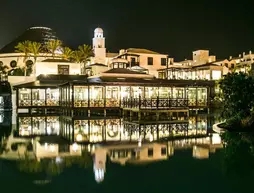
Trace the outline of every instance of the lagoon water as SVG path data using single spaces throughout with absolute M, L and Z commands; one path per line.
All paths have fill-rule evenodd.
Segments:
M 73 164 L 68 167 L 62 169 L 62 171 L 56 175 L 43 172 L 39 173 L 24 171 L 20 170 L 19 164 L 20 160 L 11 161 L 4 159 L 0 159 L 0 185 L 3 192 L 48 193 L 56 193 L 60 192 L 71 193 L 95 192 L 122 193 L 128 192 L 141 193 L 145 192 L 150 193 L 160 193 L 164 192 L 181 193 L 187 193 L 191 192 L 200 193 L 208 192 L 227 193 L 250 193 L 254 192 L 253 183 L 253 174 L 252 170 L 254 165 L 252 158 L 248 153 L 245 145 L 239 145 L 230 143 L 232 147 L 227 146 L 227 148 L 223 146 L 219 136 L 211 131 L 210 126 L 207 126 L 207 136 L 196 138 L 181 137 L 180 139 L 174 139 L 159 141 L 147 142 L 143 144 L 133 143 L 131 144 L 118 142 L 108 146 L 104 144 L 95 145 L 99 149 L 103 149 L 110 147 L 110 156 L 108 155 L 106 159 L 104 178 L 99 183 L 95 180 L 94 165 L 92 164 L 85 167 L 81 167 L 77 164 Z M 139 161 L 130 159 L 126 162 L 119 159 L 113 159 L 112 156 L 121 149 L 136 149 L 140 148 L 140 160 L 144 158 L 142 155 L 142 146 L 147 147 L 149 156 L 149 148 L 154 147 L 153 154 L 155 158 L 158 152 L 166 156 L 159 159 L 150 159 L 150 161 Z M 0 128 L 2 137 L 6 134 L 3 130 L 9 129 L 1 124 Z M 85 158 L 94 162 L 96 156 Z M 165 154 L 163 147 L 167 149 L 167 153 Z M 148 152 L 146 148 L 144 152 Z M 233 137 L 232 140 L 237 140 Z

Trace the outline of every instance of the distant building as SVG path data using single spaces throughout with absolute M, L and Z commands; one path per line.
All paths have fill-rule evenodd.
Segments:
M 122 49 L 117 53 L 111 53 L 106 51 L 105 38 L 103 34 L 103 30 L 100 28 L 96 28 L 94 31 L 93 46 L 94 52 L 94 56 L 91 60 L 90 64 L 91 64 L 95 67 L 102 66 L 102 64 L 108 67 L 108 69 L 117 67 L 118 68 L 127 68 L 131 69 L 135 68 L 137 71 L 137 67 L 141 67 L 143 71 L 145 71 L 152 75 L 157 76 L 157 70 L 168 64 L 168 55 L 155 52 L 147 49 L 139 48 L 134 48 Z M 92 70 L 92 75 L 96 75 L 100 71 L 91 69 L 90 73 Z M 101 71 L 106 71 L 104 67 Z

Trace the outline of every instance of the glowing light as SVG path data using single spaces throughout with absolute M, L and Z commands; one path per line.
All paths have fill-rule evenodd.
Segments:
M 51 132 L 52 132 L 51 127 L 48 126 L 46 130 L 47 130 L 47 134 L 49 134 L 50 136 Z
M 76 137 L 77 142 L 78 141 L 82 141 L 83 138 L 81 134 L 78 134 Z
M 151 134 L 149 138 L 150 142 L 154 141 L 153 140 L 153 136 Z
M 54 145 L 50 145 L 50 151 L 53 152 L 55 151 L 55 146 Z
M 22 136 L 25 135 L 25 130 L 23 129 L 22 128 L 21 133 Z
M 61 163 L 62 162 L 62 158 L 60 157 L 56 157 L 56 163 Z
M 92 94 L 91 92 L 91 97 L 92 99 L 96 99 L 98 95 L 98 91 L 97 90 L 93 90 Z
M 214 133 L 212 136 L 212 144 L 221 144 L 221 138 L 219 134 L 218 133 Z
M 4 119 L 4 115 L 2 114 L 0 114 L 0 123 L 3 123 Z
M 103 181 L 104 179 L 104 170 L 102 169 L 96 169 L 95 167 L 94 171 L 95 177 L 96 182 L 99 183 Z
M 121 95 L 122 98 L 127 97 L 127 92 L 123 91 L 122 90 Z
M 78 144 L 76 143 L 75 142 L 72 146 L 72 150 L 76 152 L 78 149 Z
M 141 136 L 138 140 L 138 147 L 141 147 L 142 145 L 142 140 Z
M 51 30 L 53 29 L 46 27 L 38 26 L 36 27 L 31 27 L 28 29 L 40 29 Z

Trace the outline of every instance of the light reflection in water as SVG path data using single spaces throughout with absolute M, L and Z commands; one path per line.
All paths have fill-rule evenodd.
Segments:
M 53 116 L 41 117 L 18 117 L 18 130 L 19 136 L 32 136 L 55 135 L 59 135 L 72 142 L 77 142 L 98 143 L 107 141 L 137 141 L 141 139 L 143 141 L 155 141 L 163 138 L 172 137 L 197 136 L 206 135 L 208 130 L 209 118 L 207 115 L 199 115 L 195 116 L 190 116 L 188 120 L 171 122 L 169 121 L 165 121 L 157 123 L 142 121 L 144 122 L 136 122 L 126 121 L 121 118 L 92 118 L 85 120 L 72 120 L 72 118 L 66 118 Z
M 27 160 L 23 166 L 23 170 L 36 170 L 35 166 L 39 168 L 37 162 L 43 164 L 45 159 L 55 160 L 50 164 L 54 163 L 58 167 L 57 171 L 62 171 L 64 167 L 68 167 L 74 163 L 82 164 L 86 165 L 90 158 L 89 156 L 83 156 L 87 154 L 94 155 L 93 163 L 94 175 L 96 182 L 102 182 L 106 174 L 106 162 L 109 161 L 123 165 L 127 163 L 135 164 L 140 163 L 147 163 L 156 161 L 165 160 L 174 155 L 175 152 L 182 149 L 188 149 L 192 150 L 192 156 L 197 159 L 207 159 L 211 153 L 222 147 L 220 136 L 215 134 L 209 134 L 207 123 L 209 123 L 208 116 L 191 116 L 189 122 L 179 123 L 170 123 L 150 124 L 128 122 L 118 118 L 87 120 L 76 120 L 72 122 L 71 120 L 62 120 L 57 117 L 45 117 L 39 119 L 35 117 L 19 117 L 18 133 L 21 135 L 21 131 L 25 126 L 30 129 L 30 134 L 40 136 L 45 134 L 50 134 L 47 130 L 47 125 L 52 125 L 55 129 L 59 128 L 58 132 L 51 133 L 57 135 L 61 135 L 68 139 L 73 141 L 71 145 L 61 145 L 54 143 L 40 142 L 40 138 L 14 138 L 9 137 L 5 142 L 7 151 L 0 156 L 7 158 L 10 156 L 17 159 L 23 159 L 36 160 L 32 162 Z M 97 145 L 92 143 L 80 145 L 79 141 L 86 142 L 110 142 L 106 145 Z M 172 137 L 171 140 L 162 142 L 155 141 L 165 137 Z M 38 134 L 35 131 L 34 127 L 41 128 L 42 132 Z M 52 171 L 56 167 L 51 166 Z
M 119 142 L 114 144 L 102 145 L 91 144 L 85 145 L 81 145 L 74 143 L 71 145 L 64 145 L 45 143 L 40 143 L 39 138 L 29 139 L 17 138 L 14 140 L 8 138 L 6 147 L 10 150 L 1 155 L 7 160 L 9 155 L 13 159 L 20 159 L 20 163 L 19 167 L 21 171 L 31 172 L 35 173 L 44 170 L 51 175 L 58 175 L 63 171 L 65 167 L 69 167 L 73 164 L 81 164 L 86 165 L 85 169 L 90 161 L 91 157 L 83 155 L 94 155 L 93 164 L 94 175 L 96 182 L 101 183 L 106 176 L 106 162 L 108 161 L 124 165 L 127 163 L 131 164 L 146 163 L 157 161 L 167 160 L 170 157 L 174 156 L 175 152 L 182 149 L 188 149 L 192 150 L 192 157 L 198 159 L 208 159 L 210 154 L 214 153 L 218 149 L 222 148 L 219 135 L 213 134 L 212 135 L 200 138 L 195 138 L 181 139 L 162 142 L 126 143 Z M 33 142 L 33 148 L 29 149 L 25 144 Z M 12 148 L 14 143 L 17 143 L 17 148 Z

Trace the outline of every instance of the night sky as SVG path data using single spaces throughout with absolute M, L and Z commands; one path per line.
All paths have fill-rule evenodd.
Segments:
M 0 47 L 4 46 L 31 26 L 44 26 L 52 28 L 57 34 L 59 38 L 72 47 L 75 47 L 80 44 L 91 44 L 93 35 L 93 29 L 99 26 L 104 29 L 104 34 L 106 38 L 106 46 L 109 52 L 115 52 L 122 48 L 145 48 L 168 54 L 178 60 L 183 60 L 191 57 L 192 51 L 199 49 L 209 49 L 211 53 L 216 55 L 218 59 L 228 58 L 230 55 L 237 56 L 244 51 L 249 52 L 254 46 L 254 14 L 253 7 L 250 0 L 232 1 L 230 5 L 223 1 L 215 0 L 192 1 L 188 0 L 155 0 L 157 1 L 131 0 L 119 1 L 113 0 L 50 0 L 1 0 L 0 31 Z

